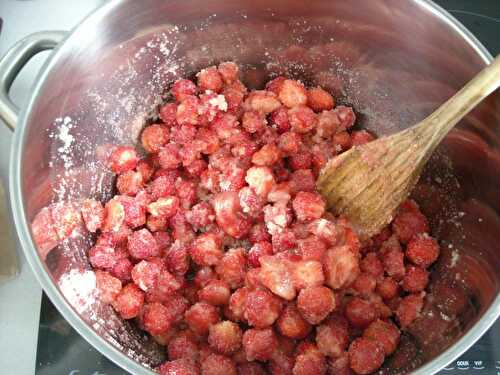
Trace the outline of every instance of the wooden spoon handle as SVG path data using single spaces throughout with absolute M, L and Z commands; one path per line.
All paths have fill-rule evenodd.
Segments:
M 459 91 L 424 120 L 421 122 L 420 126 L 433 133 L 431 137 L 429 148 L 433 149 L 460 120 L 465 116 L 481 101 L 494 91 L 500 86 L 500 55 L 498 55 L 491 64 L 478 73 L 474 78 Z

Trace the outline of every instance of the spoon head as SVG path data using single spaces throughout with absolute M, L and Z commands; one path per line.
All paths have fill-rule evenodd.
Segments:
M 420 142 L 412 142 L 412 138 L 405 132 L 387 137 L 384 137 L 364 145 L 355 147 L 329 161 L 320 174 L 317 181 L 317 188 L 326 200 L 328 208 L 337 215 L 342 215 L 348 218 L 361 238 L 366 239 L 380 232 L 392 219 L 398 206 L 406 199 L 418 180 L 421 171 L 424 164 Z

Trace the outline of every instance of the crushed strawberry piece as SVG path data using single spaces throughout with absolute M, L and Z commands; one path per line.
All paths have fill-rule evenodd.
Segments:
M 117 278 L 112 276 L 110 273 L 102 271 L 97 270 L 95 273 L 96 279 L 96 286 L 100 293 L 100 297 L 103 302 L 108 303 L 112 303 L 116 298 L 120 292 L 122 288 L 122 282 Z
M 61 241 L 65 240 L 70 237 L 75 229 L 80 225 L 82 221 L 81 213 L 76 205 L 70 202 L 59 202 L 51 206 L 51 211 L 53 226 L 59 240 Z
M 151 153 L 155 153 L 159 152 L 160 148 L 168 142 L 170 138 L 169 131 L 167 127 L 161 124 L 154 124 L 149 126 L 144 129 L 141 135 L 141 141 L 142 145 L 147 152 Z
M 155 239 L 151 233 L 146 229 L 141 229 L 132 233 L 128 240 L 128 249 L 131 256 L 136 259 L 145 259 L 156 256 L 160 255 L 160 249 Z
M 210 67 L 202 70 L 197 74 L 198 84 L 199 89 L 202 91 L 211 90 L 209 91 L 219 92 L 222 88 L 224 83 L 222 76 L 216 67 Z
M 293 284 L 292 274 L 290 270 L 288 262 L 275 256 L 264 256 L 259 259 L 261 265 L 261 269 L 259 275 L 260 282 L 276 295 L 287 300 L 293 300 L 296 295 L 296 290 Z
M 104 219 L 105 212 L 103 207 L 101 203 L 95 200 L 91 199 L 86 199 L 81 206 L 81 211 L 82 217 L 86 227 L 89 231 L 94 233 L 102 227 Z
M 302 83 L 289 79 L 285 79 L 280 85 L 278 93 L 280 101 L 286 106 L 290 108 L 295 107 L 301 105 L 305 105 L 307 102 L 307 92 L 305 88 Z
M 190 254 L 194 262 L 199 265 L 204 266 L 209 266 L 214 265 L 218 263 L 222 257 L 223 253 L 222 254 L 221 242 L 219 238 L 213 233 L 204 233 L 199 236 L 194 240 L 190 250 Z
M 378 314 L 376 309 L 374 305 L 368 301 L 357 297 L 353 297 L 347 304 L 345 308 L 345 314 L 350 324 L 354 326 L 363 328 L 369 325 L 373 321 L 378 318 Z
M 350 367 L 356 374 L 369 374 L 377 370 L 382 364 L 384 360 L 384 351 L 382 346 L 375 341 L 365 338 L 356 338 L 351 344 L 348 351 Z
M 319 351 L 321 351 L 324 355 L 335 358 L 341 356 L 347 348 L 349 344 L 349 334 L 348 323 L 344 316 L 332 314 L 328 319 L 316 328 L 316 333 L 315 340 Z
M 380 320 L 376 320 L 367 327 L 363 333 L 363 337 L 373 340 L 377 342 L 382 346 L 384 350 L 385 356 L 389 356 L 391 354 L 396 350 L 399 343 L 400 336 L 400 332 L 397 326 L 392 323 L 386 321 Z
M 185 320 L 190 329 L 197 333 L 201 335 L 208 333 L 210 326 L 211 326 L 219 321 L 220 317 L 218 310 L 213 306 L 207 303 L 203 302 L 198 302 L 190 307 L 185 314 Z
M 311 324 L 317 324 L 327 317 L 329 313 L 333 311 L 335 307 L 335 298 L 332 290 L 326 287 L 320 286 L 315 286 L 300 290 L 297 300 L 297 307 L 305 319 Z
M 208 341 L 211 347 L 217 352 L 221 354 L 229 355 L 234 353 L 240 349 L 242 342 L 242 332 L 238 324 L 230 321 L 222 321 L 210 327 L 209 332 Z
M 397 236 L 399 240 L 403 243 L 407 243 L 413 238 L 417 235 L 425 233 L 429 231 L 429 227 L 428 222 L 425 216 L 417 208 L 410 211 L 401 211 L 395 218 L 392 224 L 393 231 Z
M 138 162 L 138 158 L 137 153 L 134 147 L 128 146 L 121 146 L 114 149 L 109 158 L 109 164 L 112 171 L 116 173 L 122 173 L 131 170 L 135 168 Z
M 198 297 L 200 301 L 204 301 L 211 304 L 215 306 L 224 305 L 228 304 L 231 292 L 229 287 L 227 283 L 223 281 L 214 279 L 209 281 L 198 293 Z
M 300 312 L 297 308 L 296 303 L 289 303 L 283 310 L 280 316 L 277 321 L 277 328 L 280 333 L 285 336 L 294 339 L 302 339 L 310 333 L 312 326 L 305 320 Z
M 177 105 L 174 103 L 167 103 L 159 108 L 159 115 L 161 119 L 165 124 L 165 125 L 170 126 L 176 125 L 176 119 Z
M 406 257 L 412 262 L 416 265 L 426 268 L 436 261 L 439 255 L 439 246 L 435 240 L 431 237 L 427 235 L 418 235 L 409 242 L 406 249 Z
M 303 221 L 318 219 L 322 217 L 325 211 L 326 204 L 322 197 L 317 193 L 303 192 L 299 192 L 296 196 L 293 201 L 293 208 L 298 220 Z
M 143 322 L 145 330 L 154 335 L 161 334 L 169 330 L 171 324 L 170 315 L 166 307 L 160 303 L 155 302 L 155 303 L 146 304 L 144 307 L 143 316 Z
M 161 265 L 156 262 L 143 260 L 135 265 L 132 270 L 131 274 L 133 282 L 142 290 L 146 292 L 154 288 L 157 281 L 159 275 L 162 270 Z
M 347 287 L 356 279 L 359 274 L 359 261 L 357 256 L 346 246 L 339 246 L 328 249 L 325 254 L 324 263 L 324 267 L 326 282 L 327 285 L 334 289 L 338 289 Z
M 180 359 L 178 360 L 168 361 L 162 364 L 158 369 L 159 375 L 200 375 L 199 365 L 195 361 L 188 359 Z
M 265 290 L 256 290 L 248 293 L 246 300 L 246 306 L 244 316 L 249 325 L 258 328 L 265 328 L 271 326 L 276 320 L 280 314 L 281 306 L 280 300 L 271 293 Z
M 316 88 L 312 88 L 307 91 L 307 105 L 315 111 L 318 112 L 325 110 L 331 110 L 334 106 L 334 100 L 331 94 L 319 87 Z
M 410 294 L 402 299 L 397 308 L 396 313 L 396 317 L 402 329 L 406 328 L 409 325 L 418 317 L 423 307 L 424 300 L 422 294 Z
M 33 220 L 31 226 L 33 236 L 34 240 L 42 259 L 45 259 L 48 253 L 60 243 L 57 233 L 55 229 L 51 211 L 51 207 L 46 207 L 39 211 Z
M 195 335 L 191 331 L 185 330 L 186 331 L 181 331 L 174 335 L 168 343 L 167 352 L 169 360 L 176 360 L 184 358 L 187 359 L 196 360 L 198 356 L 198 344 Z
M 134 318 L 138 316 L 144 303 L 144 294 L 135 284 L 129 283 L 121 289 L 121 290 L 115 298 L 113 302 L 113 306 L 118 313 L 125 319 L 130 319 Z
M 274 350 L 276 350 L 278 343 L 276 335 L 270 327 L 265 329 L 249 329 L 244 332 L 242 342 L 246 357 L 248 361 L 256 360 L 261 361 L 265 361 L 271 359 Z

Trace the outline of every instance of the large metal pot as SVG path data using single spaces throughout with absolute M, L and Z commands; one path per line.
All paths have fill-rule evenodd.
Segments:
M 96 151 L 111 143 L 135 142 L 145 117 L 154 112 L 166 88 L 176 77 L 188 75 L 207 64 L 223 60 L 233 60 L 245 66 L 244 79 L 249 85 L 259 86 L 273 73 L 285 73 L 328 88 L 344 101 L 354 105 L 359 115 L 360 125 L 380 135 L 408 127 L 431 112 L 492 59 L 483 46 L 460 24 L 442 9 L 427 0 L 346 1 L 256 0 L 252 1 L 188 0 L 116 0 L 104 5 L 68 35 L 57 32 L 37 33 L 18 43 L 0 62 L 0 115 L 15 131 L 10 173 L 11 204 L 19 236 L 27 258 L 46 293 L 64 316 L 84 338 L 114 362 L 135 374 L 152 373 L 144 366 L 153 367 L 165 356 L 158 346 L 93 298 L 95 291 L 86 256 L 93 239 L 89 236 L 75 236 L 51 252 L 44 261 L 37 252 L 31 236 L 29 223 L 40 209 L 53 201 L 93 196 L 105 200 L 112 194 L 112 178 L 99 161 Z M 424 211 L 432 217 L 434 233 L 442 242 L 442 257 L 433 271 L 431 292 L 423 316 L 403 339 L 407 355 L 387 363 L 387 372 L 402 373 L 415 369 L 416 374 L 434 373 L 461 354 L 485 332 L 500 314 L 500 216 L 500 102 L 497 92 L 471 114 L 448 136 L 432 159 L 414 194 Z M 39 77 L 28 105 L 19 114 L 8 97 L 8 89 L 22 66 L 38 51 L 56 47 Z

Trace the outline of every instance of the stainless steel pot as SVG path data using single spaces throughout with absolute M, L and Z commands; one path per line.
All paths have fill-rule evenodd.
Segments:
M 158 346 L 95 299 L 92 279 L 85 253 L 93 241 L 88 235 L 75 236 L 51 252 L 44 261 L 37 252 L 31 236 L 29 223 L 41 208 L 53 201 L 93 196 L 105 200 L 112 194 L 112 178 L 99 161 L 99 154 L 111 143 L 135 142 L 145 117 L 154 112 L 168 86 L 176 77 L 188 75 L 212 62 L 233 59 L 245 67 L 244 78 L 248 85 L 258 87 L 273 73 L 284 73 L 331 89 L 343 101 L 354 105 L 359 114 L 360 125 L 382 135 L 407 127 L 425 117 L 493 58 L 467 30 L 445 11 L 428 0 L 347 1 L 257 0 L 252 1 L 184 0 L 115 0 L 103 6 L 70 33 L 50 32 L 35 34 L 18 43 L 0 61 L 0 115 L 15 132 L 10 171 L 11 204 L 19 236 L 27 258 L 46 293 L 64 316 L 85 339 L 117 364 L 135 374 L 152 373 L 146 368 L 159 364 L 164 355 Z M 500 99 L 496 92 L 470 115 L 448 136 L 434 156 L 414 194 L 426 213 L 432 217 L 434 233 L 442 243 L 442 257 L 433 270 L 431 291 L 423 315 L 403 338 L 403 349 L 384 366 L 386 372 L 425 374 L 434 373 L 461 354 L 485 332 L 500 314 L 500 216 Z M 22 66 L 38 51 L 51 48 L 56 49 L 40 74 L 29 103 L 20 113 L 8 98 L 9 87 Z

